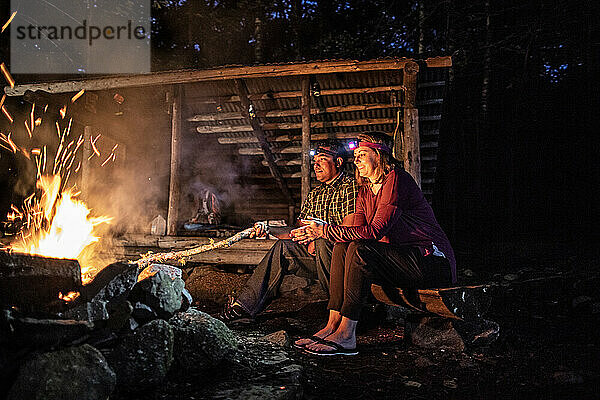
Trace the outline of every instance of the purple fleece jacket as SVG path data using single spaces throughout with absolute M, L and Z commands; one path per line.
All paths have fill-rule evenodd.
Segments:
M 397 168 L 386 175 L 379 191 L 376 196 L 368 186 L 363 186 L 359 190 L 356 202 L 355 226 L 342 226 L 330 225 L 326 227 L 325 235 L 327 239 L 338 242 L 346 242 L 356 240 L 375 240 L 401 246 L 412 246 L 419 247 L 424 254 L 432 250 L 432 242 L 441 250 L 449 261 L 452 273 L 452 282 L 456 284 L 456 263 L 453 250 L 447 237 L 438 223 L 431 207 L 411 176 L 405 170 Z

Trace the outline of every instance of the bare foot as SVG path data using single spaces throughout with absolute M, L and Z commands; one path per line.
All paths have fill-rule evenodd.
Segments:
M 338 311 L 330 310 L 330 314 L 328 320 L 327 325 L 313 335 L 317 337 L 322 339 L 330 335 L 337 330 L 342 318 Z M 294 343 L 296 347 L 303 347 L 309 344 L 316 343 L 315 341 L 309 337 L 296 340 Z
M 349 336 L 342 334 L 338 332 L 333 332 L 333 333 L 323 338 L 336 343 L 345 349 L 356 349 L 356 336 L 354 335 Z M 335 350 L 335 347 L 322 343 L 312 341 L 312 343 L 306 344 L 305 347 L 307 350 L 318 351 L 326 351 Z
M 317 332 L 313 335 L 322 339 L 328 336 L 335 331 L 335 328 L 331 328 L 327 325 L 326 327 Z M 295 345 L 299 347 L 301 347 L 305 346 L 309 344 L 316 343 L 313 339 L 309 338 L 302 338 L 295 341 Z

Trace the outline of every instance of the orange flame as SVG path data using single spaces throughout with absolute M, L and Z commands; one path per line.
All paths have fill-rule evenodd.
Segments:
M 91 210 L 81 201 L 75 198 L 77 194 L 70 190 L 66 190 L 59 194 L 62 179 L 57 175 L 40 177 L 36 185 L 43 191 L 39 202 L 29 210 L 28 214 L 33 220 L 33 230 L 26 235 L 22 233 L 20 241 L 11 246 L 12 250 L 18 252 L 58 258 L 65 258 L 78 259 L 82 269 L 82 279 L 84 284 L 89 282 L 95 274 L 94 268 L 90 264 L 90 251 L 86 251 L 100 239 L 95 233 L 95 227 L 101 224 L 110 222 L 112 218 L 104 216 L 98 217 L 90 217 Z

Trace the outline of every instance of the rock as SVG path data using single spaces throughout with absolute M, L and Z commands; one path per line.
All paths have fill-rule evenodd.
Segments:
M 189 291 L 184 287 L 182 290 L 182 305 L 180 309 L 179 308 L 179 312 L 184 312 L 189 309 L 193 302 L 193 299 Z
M 419 368 L 426 368 L 431 366 L 435 364 L 434 363 L 426 357 L 422 356 L 421 356 L 414 360 L 414 362 L 415 366 Z
M 385 318 L 387 321 L 394 322 L 396 325 L 403 326 L 405 325 L 405 321 L 409 313 L 409 311 L 407 308 L 400 306 L 385 305 L 385 311 L 386 315 Z
M 171 265 L 165 264 L 152 264 L 142 270 L 138 277 L 138 282 L 154 275 L 160 271 L 164 272 L 172 278 L 170 279 L 180 278 L 178 279 L 183 279 L 183 275 L 181 269 Z
M 136 264 L 114 263 L 106 267 L 97 274 L 93 281 L 86 285 L 82 291 L 82 300 L 88 300 L 87 302 L 80 305 L 63 313 L 62 316 L 78 320 L 96 321 L 109 319 L 109 313 L 107 309 L 109 302 L 114 308 L 117 303 L 125 301 L 128 295 L 136 283 L 138 274 L 138 268 Z
M 422 386 L 422 384 L 418 382 L 409 380 L 404 382 L 404 385 L 408 387 L 418 388 Z
M 419 323 L 410 334 L 411 342 L 418 347 L 434 350 L 445 350 L 453 352 L 461 352 L 465 349 L 465 345 L 461 337 L 452 325 L 451 321 L 439 318 L 429 317 L 423 317 Z
M 135 320 L 141 323 L 145 323 L 157 318 L 156 312 L 150 307 L 140 302 L 136 302 L 133 308 L 132 315 Z
M 465 269 L 463 272 L 463 275 L 467 277 L 472 277 L 474 276 L 474 272 L 473 271 L 469 269 Z
M 592 314 L 596 314 L 600 313 L 600 302 L 594 302 L 591 307 L 591 312 Z
M 103 355 L 92 346 L 86 344 L 82 346 L 67 348 L 63 350 L 39 355 L 23 364 L 19 374 L 7 397 L 7 400 L 46 400 L 53 399 L 104 400 L 108 398 L 114 390 L 116 382 L 116 375 L 110 368 Z
M 496 322 L 481 318 L 469 322 L 455 321 L 453 324 L 455 328 L 459 333 L 465 343 L 470 346 L 476 346 L 480 347 L 484 346 L 488 346 L 495 341 L 499 337 L 500 327 Z
M 225 387 L 220 389 L 211 394 L 210 398 L 215 399 L 240 400 L 252 399 L 269 400 L 285 400 L 302 398 L 302 391 L 300 385 L 292 385 L 288 386 L 282 385 L 275 385 L 268 383 L 245 383 L 247 384 Z
M 504 276 L 504 279 L 508 281 L 513 281 L 519 278 L 517 274 L 508 274 Z
M 164 380 L 173 361 L 174 332 L 171 326 L 165 320 L 157 319 L 136 329 L 133 334 L 125 337 L 111 352 L 107 357 L 110 367 L 116 372 L 118 389 L 124 392 L 129 392 L 149 389 L 158 385 Z
M 168 321 L 173 328 L 175 336 L 174 349 L 175 359 L 186 372 L 200 372 L 206 369 L 217 366 L 223 362 L 231 360 L 236 353 L 237 341 L 232 333 L 224 323 L 199 310 L 191 308 L 184 313 L 178 313 Z
M 582 384 L 584 381 L 582 376 L 573 371 L 558 371 L 553 374 L 553 378 L 556 383 L 562 385 L 567 385 Z
M 184 287 L 184 283 L 182 279 L 178 278 L 173 279 L 166 273 L 162 271 L 158 271 L 155 275 L 149 277 L 137 283 L 132 290 L 130 296 L 130 300 L 134 302 L 140 302 L 149 306 L 156 312 L 159 318 L 168 319 L 181 308 L 182 302 L 182 291 Z
M 260 339 L 264 340 L 280 346 L 283 347 L 290 347 L 291 343 L 291 340 L 287 332 L 283 330 L 266 335 Z
M 458 387 L 456 379 L 446 379 L 443 381 L 443 385 L 448 388 L 452 389 L 456 389 Z
M 124 328 L 129 329 L 128 322 L 131 318 L 133 310 L 133 307 L 129 301 L 124 301 L 116 304 L 112 306 L 110 304 L 108 310 L 109 314 L 109 318 L 107 322 L 107 326 L 114 331 L 118 331 Z
M 301 277 L 291 274 L 285 275 L 282 281 L 280 288 L 280 293 L 291 292 L 295 290 L 303 289 L 309 286 L 310 282 L 307 278 Z
M 41 348 L 56 346 L 63 344 L 67 344 L 78 339 L 92 331 L 94 324 L 86 321 L 45 319 L 23 318 L 16 318 L 9 320 L 12 329 L 12 336 L 16 344 Z

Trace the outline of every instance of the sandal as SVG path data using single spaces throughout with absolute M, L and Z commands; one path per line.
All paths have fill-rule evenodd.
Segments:
M 304 347 L 304 351 L 309 354 L 320 356 L 347 355 L 349 356 L 359 354 L 356 348 L 352 349 L 348 349 L 343 347 L 339 344 L 329 340 L 323 339 L 318 342 L 333 348 L 330 350 L 313 350 L 305 348 Z

